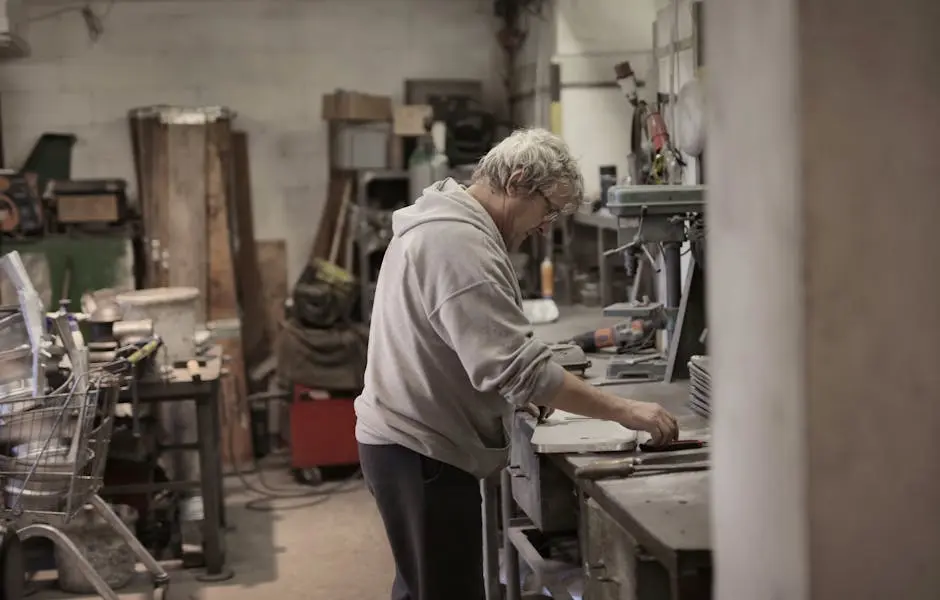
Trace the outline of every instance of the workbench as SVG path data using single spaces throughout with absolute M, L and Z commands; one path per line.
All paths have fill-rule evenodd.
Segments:
M 232 576 L 225 566 L 223 535 L 225 516 L 224 507 L 219 404 L 221 380 L 223 373 L 221 348 L 214 347 L 199 358 L 200 364 L 197 374 L 192 374 L 185 368 L 174 368 L 171 375 L 162 379 L 141 379 L 136 384 L 136 392 L 131 386 L 121 391 L 120 402 L 132 403 L 135 397 L 139 404 L 190 401 L 195 401 L 198 441 L 194 447 L 163 446 L 163 450 L 173 449 L 197 451 L 199 459 L 199 479 L 191 481 L 175 481 L 113 486 L 106 486 L 102 493 L 106 495 L 120 494 L 155 493 L 166 490 L 175 492 L 198 489 L 202 496 L 204 513 L 202 531 L 203 555 L 205 570 L 204 580 L 223 580 Z
M 709 502 L 710 471 L 637 475 L 624 479 L 593 481 L 575 478 L 575 469 L 597 460 L 624 457 L 631 453 L 545 455 L 559 472 L 572 481 L 572 487 L 577 491 L 579 518 L 576 526 L 590 600 L 622 598 L 684 600 L 710 598 L 711 578 L 710 507 Z M 511 496 L 503 489 L 501 515 L 504 528 L 503 546 L 508 600 L 519 599 L 518 557 L 546 576 L 545 584 L 557 599 L 566 592 L 548 584 L 553 573 L 561 573 L 566 566 L 556 560 L 538 556 L 525 533 L 532 523 L 516 517 Z M 638 400 L 658 402 L 678 418 L 682 438 L 709 440 L 708 422 L 687 409 L 688 382 L 605 385 L 603 389 L 613 394 Z M 611 324 L 614 320 L 601 318 L 596 309 L 572 309 L 564 312 L 556 324 L 534 327 L 535 334 L 549 342 L 560 341 L 577 333 Z M 594 355 L 586 377 L 591 380 L 602 376 L 609 355 Z M 584 533 L 589 530 L 601 531 L 602 540 L 590 540 Z M 503 488 L 511 481 L 512 474 L 508 468 L 502 478 Z

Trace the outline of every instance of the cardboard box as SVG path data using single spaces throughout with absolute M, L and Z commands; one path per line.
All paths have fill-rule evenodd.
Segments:
M 392 117 L 392 103 L 390 97 L 365 94 L 357 92 L 339 90 L 331 94 L 325 94 L 322 99 L 322 119 L 329 120 L 376 121 L 390 121 Z
M 393 121 L 393 133 L 398 136 L 409 137 L 413 137 L 422 136 L 427 134 L 427 130 L 424 123 L 433 117 L 433 108 L 429 105 L 401 105 L 394 108 Z
M 389 139 L 391 131 L 390 123 L 371 122 L 373 123 L 347 123 L 339 124 L 333 139 L 332 150 L 332 167 L 342 169 L 387 169 L 389 165 Z
M 61 223 L 112 223 L 121 220 L 121 200 L 116 194 L 98 194 L 76 195 L 69 194 L 56 196 L 57 220 Z

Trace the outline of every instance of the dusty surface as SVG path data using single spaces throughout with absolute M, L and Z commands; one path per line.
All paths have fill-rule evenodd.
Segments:
M 359 600 L 388 598 L 394 569 L 381 523 L 371 498 L 360 482 L 351 486 L 352 492 L 335 495 L 313 505 L 314 498 L 279 501 L 278 506 L 305 505 L 299 508 L 269 512 L 250 511 L 245 508 L 245 500 L 256 496 L 247 494 L 236 478 L 228 480 L 230 520 L 235 529 L 227 534 L 230 565 L 236 576 L 228 582 L 208 584 L 198 583 L 194 577 L 197 571 L 186 571 L 169 566 L 172 578 L 171 600 L 263 598 L 304 598 L 314 600 Z M 149 587 L 146 575 L 140 574 L 133 586 L 121 591 L 121 598 L 146 598 Z M 84 597 L 61 592 L 51 582 L 42 584 L 45 589 L 30 597 L 40 600 L 59 598 L 79 599 Z M 266 475 L 267 483 L 293 490 L 297 489 L 286 474 Z M 43 579 L 55 574 L 42 574 Z

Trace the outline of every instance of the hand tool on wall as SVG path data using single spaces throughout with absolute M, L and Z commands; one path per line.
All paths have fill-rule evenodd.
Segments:
M 657 94 L 655 99 L 649 97 L 649 102 L 640 96 L 639 91 L 645 84 L 636 77 L 629 60 L 615 65 L 614 69 L 617 83 L 633 109 L 631 140 L 631 153 L 641 165 L 637 169 L 637 177 L 633 178 L 636 183 L 649 185 L 678 184 L 682 182 L 682 171 L 686 164 L 680 152 L 676 149 L 669 132 L 663 112 L 664 108 L 672 102 L 675 93 Z

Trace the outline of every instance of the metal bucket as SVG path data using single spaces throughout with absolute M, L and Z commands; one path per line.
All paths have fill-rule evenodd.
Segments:
M 95 509 L 89 505 L 82 508 L 69 523 L 61 528 L 111 589 L 117 590 L 126 586 L 130 583 L 135 573 L 136 557 L 115 529 L 103 519 Z M 58 584 L 63 591 L 81 594 L 96 594 L 95 590 L 85 577 L 72 554 L 61 550 L 57 545 L 55 549 L 55 559 L 59 575 Z M 134 509 L 125 505 L 117 505 L 112 507 L 117 515 L 130 530 L 134 532 L 138 516 Z
M 198 305 L 200 294 L 198 289 L 187 287 L 173 287 L 136 290 L 119 294 L 117 299 L 126 320 L 139 320 L 148 319 L 152 321 L 154 331 L 163 339 L 165 351 L 158 353 L 157 362 L 165 366 L 172 366 L 173 362 L 190 360 L 195 352 L 193 338 L 198 325 L 197 320 Z
M 76 486 L 82 485 L 82 480 L 75 478 L 75 474 L 94 457 L 94 453 L 87 449 L 83 461 L 78 465 L 68 460 L 68 447 L 55 445 L 50 441 L 50 447 L 45 449 L 37 445 L 29 449 L 30 454 L 16 457 L 0 456 L 0 471 L 4 472 L 3 493 L 5 506 L 10 509 L 15 507 L 26 511 L 49 512 L 62 512 L 66 507 L 66 497 L 69 492 L 79 493 L 84 490 L 72 488 L 74 480 Z
M 76 421 L 74 412 L 63 407 L 54 407 L 40 408 L 28 407 L 27 410 L 18 411 L 0 417 L 0 443 L 12 445 L 18 445 L 30 442 L 43 442 L 51 436 L 58 438 L 70 438 L 74 433 Z
M 126 319 L 152 319 L 154 332 L 163 339 L 165 351 L 159 351 L 155 357 L 156 366 L 165 370 L 175 362 L 191 360 L 195 353 L 194 336 L 198 325 L 197 318 L 200 294 L 196 288 L 177 287 L 146 289 L 119 294 L 117 298 Z M 156 408 L 161 427 L 165 432 L 165 442 L 173 445 L 198 443 L 196 427 L 197 416 L 195 401 L 186 401 L 159 403 Z M 200 471 L 198 453 L 174 449 L 163 456 L 161 462 L 174 480 L 189 480 L 198 479 Z

